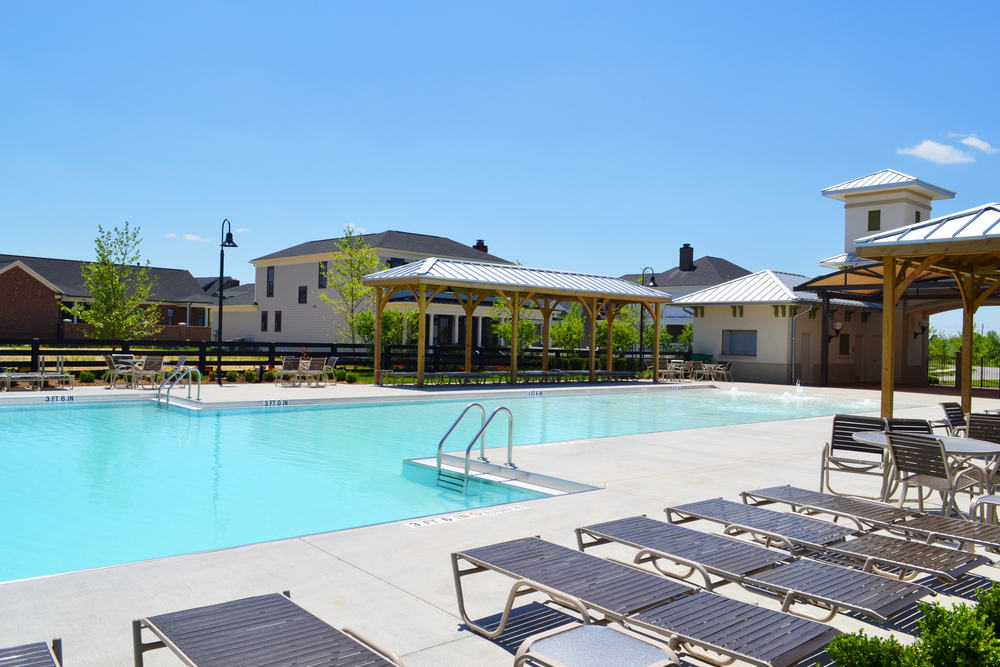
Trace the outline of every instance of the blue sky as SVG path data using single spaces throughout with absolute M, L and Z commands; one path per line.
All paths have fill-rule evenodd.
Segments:
M 250 259 L 305 241 L 338 236 L 346 224 L 372 232 L 394 229 L 446 236 L 471 244 L 482 237 L 495 254 L 530 265 L 609 274 L 673 268 L 682 242 L 755 271 L 767 268 L 817 275 L 816 262 L 843 250 L 843 207 L 818 193 L 824 187 L 890 167 L 959 193 L 955 200 L 936 202 L 935 215 L 1000 200 L 1000 138 L 996 47 L 986 29 L 1000 20 L 998 3 L 588 3 L 584 2 L 266 3 L 5 3 L 0 6 L 0 219 L 7 253 L 91 259 L 97 226 L 139 225 L 144 236 L 143 253 L 155 265 L 189 268 L 196 276 L 216 274 L 221 220 L 231 219 L 239 248 L 227 253 L 227 272 L 251 282 Z M 1000 316 L 984 308 L 978 321 L 1000 329 Z M 934 319 L 934 325 L 959 325 L 951 315 Z

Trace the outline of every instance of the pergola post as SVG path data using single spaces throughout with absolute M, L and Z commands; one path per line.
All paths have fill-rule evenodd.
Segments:
M 416 294 L 418 305 L 418 326 L 417 349 L 417 386 L 422 388 L 424 379 L 425 365 L 426 341 L 426 311 L 427 307 L 426 290 L 426 286 L 422 284 L 418 285 Z
M 546 373 L 549 369 L 549 350 L 550 346 L 549 337 L 551 316 L 558 302 L 554 302 L 550 307 L 548 298 L 543 298 L 540 304 L 536 298 L 535 302 L 543 316 L 542 346 L 543 348 L 542 371 Z
M 976 293 L 973 275 L 956 276 L 959 283 L 963 304 L 962 366 L 960 373 L 960 380 L 961 404 L 963 412 L 967 414 L 971 412 L 972 367 L 973 363 L 973 342 L 975 303 Z
M 590 306 L 591 322 L 589 337 L 589 382 L 593 383 L 596 379 L 596 335 L 597 313 L 597 297 L 592 297 Z
M 605 309 L 606 315 L 606 320 L 608 325 L 607 340 L 607 357 L 606 370 L 609 372 L 613 371 L 613 326 L 614 320 L 617 314 L 618 310 L 614 304 L 608 304 Z
M 653 376 L 652 381 L 655 383 L 659 381 L 660 361 L 660 320 L 661 304 L 657 301 L 654 305 L 654 322 L 653 353 Z
M 896 272 L 897 262 L 895 257 L 890 256 L 883 259 L 883 320 L 882 343 L 881 396 L 881 416 L 885 418 L 893 418 L 895 357 L 896 319 L 894 294 L 896 285 Z
M 829 295 L 825 292 L 821 292 L 820 295 L 822 300 L 821 315 L 821 329 L 822 331 L 820 339 L 821 345 L 821 351 L 820 386 L 824 387 L 828 386 L 829 374 L 829 349 L 830 341 L 829 337 L 830 323 L 830 300 Z
M 510 385 L 516 385 L 517 381 L 517 364 L 518 342 L 519 317 L 520 305 L 520 293 L 515 290 L 511 304 L 511 321 L 512 325 L 511 342 Z
M 376 308 L 375 315 L 375 340 L 373 364 L 374 384 L 377 386 L 381 384 L 382 340 L 382 326 L 383 294 L 384 288 L 380 286 L 375 288 L 375 304 Z

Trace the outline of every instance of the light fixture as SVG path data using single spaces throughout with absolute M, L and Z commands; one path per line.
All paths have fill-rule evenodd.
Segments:
M 843 328 L 843 323 L 837 321 L 832 324 L 832 328 L 834 332 L 833 334 L 828 336 L 828 340 L 832 340 L 839 337 Z
M 914 339 L 918 338 L 919 336 L 924 335 L 927 331 L 929 327 L 929 322 L 922 320 L 918 322 L 919 331 L 914 333 Z
M 218 385 L 222 387 L 222 340 L 224 272 L 224 249 L 238 247 L 234 242 L 230 223 L 227 218 L 222 224 L 222 231 L 225 232 L 228 226 L 229 231 L 226 233 L 225 238 L 220 245 L 220 274 L 218 292 L 219 302 L 217 335 L 217 369 L 216 374 Z

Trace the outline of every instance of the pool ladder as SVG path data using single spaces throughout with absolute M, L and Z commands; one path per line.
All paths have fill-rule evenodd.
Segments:
M 187 398 L 191 399 L 191 374 L 195 369 L 184 366 L 187 356 L 185 355 L 179 359 L 173 372 L 168 375 L 158 387 L 157 392 L 157 404 L 161 405 L 161 398 L 164 388 L 166 389 L 164 406 L 169 406 L 170 392 L 175 385 L 186 377 L 188 379 L 187 388 Z M 199 372 L 197 380 L 197 396 L 196 400 L 200 401 L 201 375 Z
M 470 475 L 470 462 L 471 452 L 478 438 L 480 442 L 480 455 L 477 460 L 488 462 L 485 456 L 485 431 L 494 418 L 501 412 L 508 416 L 508 459 L 506 465 L 513 468 L 512 455 L 513 416 L 507 407 L 497 407 L 487 419 L 485 408 L 476 402 L 467 406 L 458 418 L 440 441 L 437 452 L 437 486 L 462 493 L 466 492 Z M 481 426 L 466 448 L 464 474 L 444 469 L 442 465 L 442 452 L 445 442 L 466 415 L 472 408 L 477 408 L 481 413 Z

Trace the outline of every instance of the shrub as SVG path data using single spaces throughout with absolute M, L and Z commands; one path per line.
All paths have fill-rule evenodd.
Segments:
M 200 374 L 198 370 L 196 369 L 192 369 L 189 374 L 189 376 L 192 382 L 198 382 L 199 380 Z
M 240 374 L 236 370 L 231 370 L 226 372 L 225 377 L 227 381 L 233 383 L 237 382 Z
M 989 625 L 991 625 L 996 636 L 1000 637 L 1000 587 L 995 582 L 990 589 L 977 591 L 977 609 L 985 618 Z
M 903 667 L 919 665 L 918 652 L 910 647 L 904 647 L 893 637 L 884 640 L 878 637 L 867 637 L 861 629 L 857 634 L 846 634 L 836 637 L 827 647 L 827 653 L 842 667 Z
M 345 381 L 347 372 L 343 369 L 336 369 L 335 374 L 337 381 Z
M 345 373 L 345 379 L 347 383 L 352 384 L 358 381 L 357 374 L 351 371 Z
M 958 604 L 948 610 L 939 603 L 919 603 L 924 616 L 919 622 L 921 630 L 920 651 L 926 664 L 977 667 L 1000 667 L 1000 642 L 994 633 L 993 625 L 977 607 L 971 607 L 964 604 Z M 995 605 L 991 597 L 989 607 L 994 610 Z
M 208 382 L 214 382 L 216 379 L 216 372 L 214 369 L 210 369 L 207 374 L 207 378 Z
M 95 376 L 93 372 L 87 371 L 82 371 L 79 375 L 79 383 L 93 383 L 95 380 Z
M 257 375 L 255 371 L 251 369 L 248 369 L 243 372 L 243 377 L 246 382 L 251 383 L 255 383 L 257 380 Z
M 933 375 L 929 375 L 927 378 L 927 383 L 932 385 L 936 385 L 940 383 L 940 379 L 937 376 Z
M 262 378 L 264 382 L 270 383 L 275 381 L 277 376 L 276 371 L 272 370 L 266 370 L 263 374 Z

